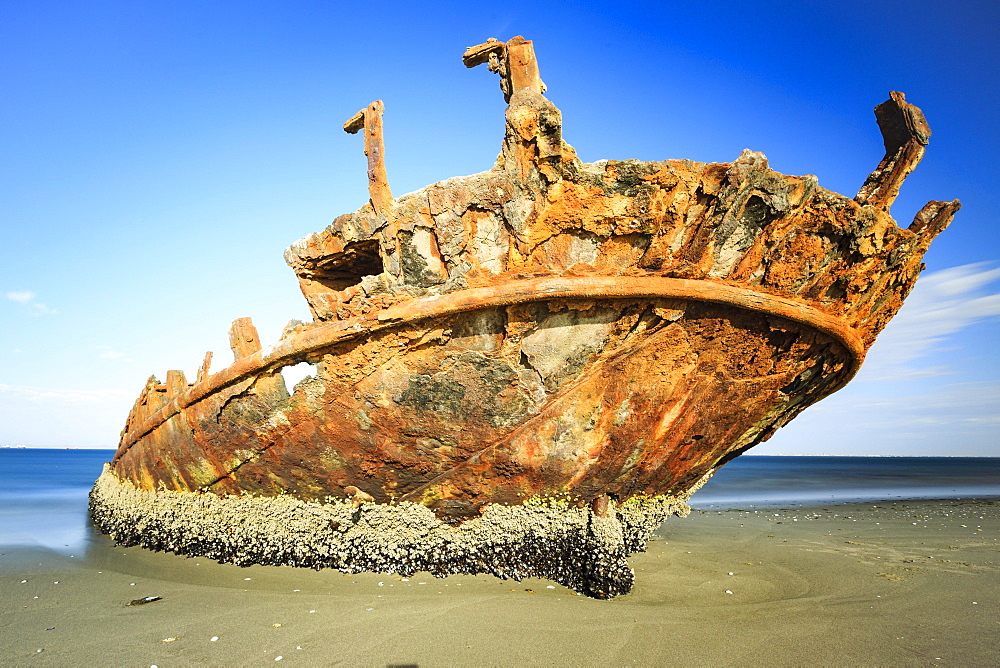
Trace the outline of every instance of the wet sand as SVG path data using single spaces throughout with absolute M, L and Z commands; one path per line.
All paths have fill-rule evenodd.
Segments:
M 630 559 L 637 576 L 633 592 L 609 601 L 590 600 L 544 580 L 504 581 L 488 576 L 412 577 L 302 570 L 288 567 L 239 567 L 132 548 L 115 548 L 105 536 L 95 537 L 85 554 L 68 555 L 24 548 L 0 548 L 0 656 L 4 665 L 271 665 L 276 661 L 313 665 L 765 665 L 996 665 L 1000 655 L 1000 500 L 896 502 L 759 511 L 694 512 L 687 519 L 671 518 L 656 532 L 647 552 Z M 149 595 L 163 599 L 136 607 L 123 604 Z

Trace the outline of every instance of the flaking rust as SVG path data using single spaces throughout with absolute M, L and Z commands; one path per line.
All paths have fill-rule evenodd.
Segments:
M 764 440 L 808 406 L 842 387 L 854 375 L 878 332 L 898 310 L 920 272 L 922 254 L 959 208 L 959 202 L 929 202 L 905 230 L 888 213 L 903 180 L 921 158 L 931 132 L 921 112 L 897 92 L 875 109 L 887 154 L 853 200 L 820 188 L 814 176 L 786 176 L 771 170 L 763 154 L 746 151 L 733 163 L 611 161 L 583 164 L 562 137 L 561 112 L 546 98 L 531 42 L 518 37 L 471 47 L 463 59 L 468 67 L 484 64 L 499 75 L 507 106 L 503 150 L 490 171 L 449 179 L 394 200 L 385 171 L 381 100 L 364 108 L 344 125 L 346 132 L 363 133 L 371 203 L 292 245 L 285 253 L 315 320 L 291 324 L 267 351 L 248 317 L 237 320 L 229 334 L 235 362 L 211 375 L 209 352 L 193 384 L 178 370 L 148 381 L 127 420 L 118 451 L 90 495 L 95 523 L 119 542 L 230 561 L 393 572 L 490 573 L 502 577 L 546 576 L 591 597 L 607 598 L 630 591 L 634 577 L 625 560 L 669 514 L 685 515 L 690 494 L 718 467 Z M 280 370 L 305 361 L 315 372 L 289 393 Z

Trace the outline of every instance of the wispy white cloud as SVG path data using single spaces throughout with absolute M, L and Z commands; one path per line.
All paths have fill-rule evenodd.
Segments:
M 42 447 L 72 446 L 114 448 L 120 431 L 134 398 L 134 392 L 117 389 L 47 387 L 0 384 L 0 442 L 25 444 Z
M 31 301 L 35 297 L 35 293 L 28 291 L 9 291 L 5 293 L 6 299 L 24 304 L 25 304 Z
M 36 293 L 29 291 L 7 291 L 4 295 L 8 300 L 16 302 L 29 307 L 31 313 L 35 315 L 49 315 L 57 312 L 43 303 L 35 301 Z
M 1000 315 L 1000 295 L 995 286 L 988 290 L 983 289 L 1000 280 L 1000 268 L 991 268 L 985 263 L 974 263 L 926 274 L 919 279 L 913 291 L 898 314 L 884 330 L 871 350 L 859 379 L 871 381 L 912 379 L 948 374 L 950 369 L 941 365 L 923 366 L 914 363 L 946 348 L 950 336 L 977 322 Z
M 947 351 L 959 347 L 962 329 L 1000 316 L 1000 268 L 982 263 L 960 266 L 923 275 L 896 318 L 881 333 L 854 383 L 807 410 L 755 451 L 761 454 L 794 454 L 997 455 L 1000 420 L 1000 379 L 989 377 L 971 383 L 960 369 L 947 366 Z
M 918 384 L 919 392 L 874 396 L 869 392 L 858 392 L 859 385 L 852 385 L 811 407 L 776 434 L 768 443 L 757 448 L 754 453 L 761 454 L 943 455 L 949 454 L 991 456 L 998 455 L 997 430 L 1000 425 L 1000 381 L 984 381 L 949 384 L 928 388 Z
M 128 357 L 126 353 L 119 352 L 111 349 L 107 349 L 102 352 L 98 355 L 102 359 L 120 360 L 124 362 L 132 362 L 132 359 Z
M 52 402 L 64 404 L 94 404 L 117 403 L 128 396 L 128 393 L 122 390 L 106 389 L 82 390 L 76 389 L 58 389 L 0 384 L 0 395 L 7 395 L 7 397 L 25 400 L 33 402 Z

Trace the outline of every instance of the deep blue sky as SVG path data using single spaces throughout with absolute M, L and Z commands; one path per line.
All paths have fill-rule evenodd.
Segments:
M 395 194 L 492 166 L 502 134 L 504 105 L 493 74 L 463 68 L 459 56 L 468 44 L 520 34 L 534 41 L 548 95 L 564 112 L 566 138 L 586 161 L 607 158 L 734 160 L 744 147 L 765 152 L 778 172 L 817 175 L 823 187 L 852 196 L 883 153 L 871 108 L 897 89 L 924 110 L 934 131 L 926 159 L 908 181 L 892 211 L 903 226 L 926 200 L 961 198 L 964 209 L 927 255 L 927 272 L 907 308 L 874 350 L 855 384 L 805 414 L 758 451 L 791 454 L 1000 454 L 1000 370 L 997 353 L 1000 274 L 998 84 L 998 3 L 863 2 L 401 3 L 259 2 L 0 2 L 0 422 L 0 443 L 113 447 L 128 409 L 147 376 L 180 367 L 192 376 L 205 350 L 216 351 L 216 370 L 228 359 L 226 332 L 233 318 L 252 315 L 266 342 L 273 341 L 289 318 L 307 319 L 307 310 L 281 254 L 285 246 L 367 201 L 361 141 L 339 130 L 344 120 L 376 97 L 385 100 L 388 175 Z

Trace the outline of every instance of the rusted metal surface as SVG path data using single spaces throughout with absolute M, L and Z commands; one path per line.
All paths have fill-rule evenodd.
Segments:
M 209 378 L 199 373 L 199 382 L 178 392 L 171 401 L 124 434 L 116 460 L 139 440 L 182 410 L 235 383 L 290 364 L 316 357 L 317 353 L 341 343 L 383 330 L 483 309 L 542 301 L 563 300 L 679 299 L 718 303 L 780 317 L 821 332 L 843 345 L 850 357 L 849 371 L 831 391 L 848 381 L 860 366 L 866 348 L 854 330 L 838 319 L 806 304 L 733 286 L 706 281 L 660 277 L 562 277 L 513 280 L 499 286 L 472 288 L 444 295 L 418 298 L 378 312 L 378 318 L 329 323 L 295 333 L 279 341 L 268 354 L 258 354 L 259 346 L 251 351 L 235 352 L 242 343 L 237 337 L 233 352 L 240 362 Z M 234 322 L 231 339 L 236 331 L 248 330 L 251 341 L 256 339 L 256 331 L 248 317 Z
M 896 92 L 875 111 L 886 142 L 886 156 L 854 200 L 825 190 L 812 178 L 772 172 L 762 154 L 746 151 L 733 163 L 707 164 L 684 160 L 581 163 L 562 137 L 561 113 L 546 99 L 530 42 L 519 38 L 470 47 L 463 59 L 467 67 L 488 63 L 509 102 L 502 153 L 490 171 L 445 181 L 393 200 L 384 167 L 380 100 L 345 123 L 348 133 L 364 130 L 371 203 L 292 245 L 286 252 L 315 321 L 290 324 L 275 345 L 263 350 L 250 319 L 238 319 L 229 334 L 236 362 L 211 375 L 208 356 L 192 385 L 174 371 L 162 385 L 151 377 L 128 418 L 110 473 L 142 493 L 178 492 L 342 500 L 355 510 L 382 505 L 429 510 L 444 525 L 491 536 L 486 553 L 471 539 L 468 556 L 417 559 L 404 568 L 553 577 L 593 596 L 608 597 L 632 586 L 622 556 L 641 547 L 649 531 L 717 467 L 762 441 L 808 406 L 843 386 L 856 372 L 875 337 L 901 305 L 922 268 L 921 256 L 959 208 L 958 202 L 929 202 L 905 230 L 887 212 L 903 180 L 921 158 L 930 131 L 920 111 Z M 538 499 L 561 499 L 560 516 L 582 522 L 549 558 L 530 541 L 497 532 L 494 508 L 533 508 Z M 344 568 L 389 568 L 380 557 L 349 551 L 337 559 L 313 556 L 311 563 Z M 302 361 L 314 364 L 314 375 L 288 391 L 279 370 Z M 203 554 L 215 554 L 216 543 L 195 542 Z M 123 539 L 150 545 L 141 535 L 124 530 Z M 595 555 L 578 562 L 582 543 Z M 660 499 L 659 507 L 630 505 Z

